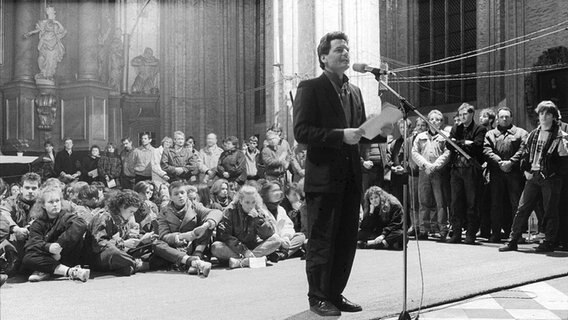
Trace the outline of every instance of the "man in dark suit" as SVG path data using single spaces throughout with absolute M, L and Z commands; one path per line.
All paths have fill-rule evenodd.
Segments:
M 363 310 L 360 306 L 349 301 L 342 294 L 349 277 L 356 249 L 361 193 L 361 174 L 359 144 L 362 140 L 363 130 L 358 128 L 366 119 L 364 105 L 360 89 L 352 84 L 344 73 L 349 67 L 349 49 L 347 36 L 342 31 L 325 34 L 317 49 L 320 66 L 324 71 L 320 77 L 304 81 L 299 84 L 294 105 L 294 134 L 297 142 L 307 145 L 305 185 L 308 225 L 310 236 L 307 247 L 306 270 L 309 286 L 308 296 L 311 310 L 322 316 L 339 316 L 341 311 L 354 312 Z M 379 136 L 375 139 L 366 143 L 385 142 L 386 138 Z

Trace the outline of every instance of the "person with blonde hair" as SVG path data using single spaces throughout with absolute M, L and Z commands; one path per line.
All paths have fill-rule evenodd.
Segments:
M 211 253 L 221 261 L 229 261 L 229 268 L 249 267 L 249 258 L 260 257 L 265 257 L 276 251 L 281 246 L 281 242 L 275 231 L 275 225 L 265 211 L 261 209 L 262 203 L 262 198 L 255 187 L 244 185 L 237 194 L 234 200 L 225 211 L 223 218 L 219 224 L 217 230 L 217 241 L 212 244 Z
M 26 268 L 35 271 L 27 279 L 32 282 L 37 282 L 49 278 L 51 274 L 67 277 L 72 280 L 79 280 L 85 283 L 90 277 L 90 269 L 84 269 L 79 266 L 84 235 L 87 226 L 85 221 L 73 212 L 62 209 L 63 196 L 60 188 L 49 187 L 42 189 L 39 193 L 35 206 L 41 207 L 29 228 L 29 237 L 25 247 L 25 254 L 23 260 L 23 264 Z

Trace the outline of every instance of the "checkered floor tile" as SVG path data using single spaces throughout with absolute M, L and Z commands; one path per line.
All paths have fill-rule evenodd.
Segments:
M 486 320 L 490 319 L 495 320 L 505 319 L 514 320 L 568 320 L 568 295 L 562 292 L 545 282 L 541 282 L 503 291 L 477 297 L 460 303 L 444 306 L 430 310 L 424 310 L 419 319 L 430 320 Z

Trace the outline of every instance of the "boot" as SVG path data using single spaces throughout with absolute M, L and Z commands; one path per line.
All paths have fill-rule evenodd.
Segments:
M 512 240 L 506 244 L 498 249 L 500 250 L 498 251 L 502 252 L 513 251 L 517 251 L 518 249 L 518 245 L 516 240 Z
M 197 275 L 203 275 L 203 277 L 208 277 L 209 274 L 211 270 L 211 266 L 212 266 L 210 262 L 206 262 L 201 260 L 195 260 L 191 262 L 191 266 L 188 272 L 190 274 L 191 269 L 194 268 Z
M 229 261 L 229 265 L 230 269 L 241 268 L 248 267 L 249 265 L 249 259 L 247 258 L 237 259 L 239 258 L 230 258 Z

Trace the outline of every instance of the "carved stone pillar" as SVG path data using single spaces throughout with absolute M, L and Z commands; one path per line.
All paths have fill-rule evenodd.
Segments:
M 24 33 L 33 30 L 38 19 L 37 10 L 38 5 L 36 1 L 32 0 L 21 0 L 14 3 L 16 7 L 15 12 L 16 13 L 14 32 L 15 55 L 13 80 L 18 81 L 33 81 L 34 77 L 34 64 L 37 65 L 37 63 L 34 59 L 34 51 L 36 51 L 37 42 L 32 39 L 34 38 L 24 38 Z
M 96 2 L 92 0 L 85 1 L 82 1 L 79 10 L 79 17 L 78 21 L 79 25 L 79 65 L 78 80 L 98 80 L 98 67 L 97 56 L 98 46 L 97 39 L 98 31 L 99 8 Z

